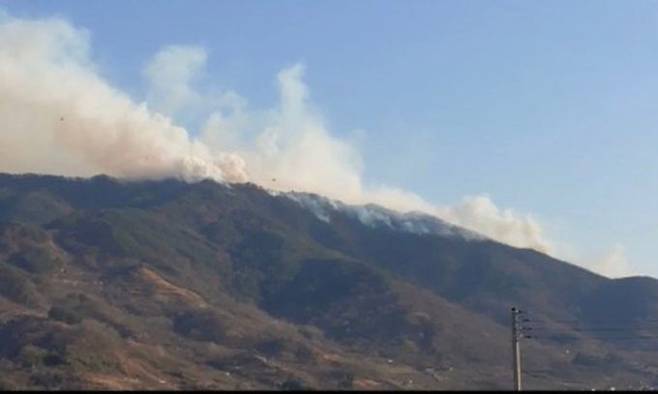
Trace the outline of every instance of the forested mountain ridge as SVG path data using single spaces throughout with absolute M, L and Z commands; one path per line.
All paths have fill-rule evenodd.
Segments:
M 657 341 L 618 341 L 585 329 L 622 324 L 647 337 L 647 322 L 658 318 L 658 285 L 653 278 L 609 279 L 532 250 L 509 247 L 423 215 L 401 216 L 378 207 L 368 207 L 389 220 L 368 222 L 354 213 L 360 208 L 336 204 L 318 214 L 293 193 L 271 193 L 253 184 L 220 184 L 210 181 L 191 184 L 174 180 L 128 182 L 102 176 L 84 180 L 49 176 L 0 174 L 0 362 L 5 372 L 0 379 L 1 388 L 212 389 L 302 388 L 337 389 L 511 389 L 509 307 L 520 306 L 541 333 L 523 341 L 526 388 L 592 388 L 652 386 L 658 369 Z M 321 205 L 323 197 L 303 195 Z M 420 223 L 428 231 L 411 231 Z

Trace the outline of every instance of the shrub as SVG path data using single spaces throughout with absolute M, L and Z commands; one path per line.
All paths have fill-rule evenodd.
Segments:
M 25 274 L 14 268 L 0 262 L 0 295 L 1 295 L 15 302 L 28 306 L 34 306 L 38 305 L 40 297 L 34 285 Z
M 47 356 L 48 352 L 41 348 L 31 345 L 25 345 L 20 351 L 18 355 L 18 360 L 20 360 L 20 364 L 25 367 L 34 367 L 42 365 L 45 357 Z
M 83 318 L 80 314 L 75 311 L 71 309 L 59 306 L 52 306 L 48 313 L 48 317 L 51 319 L 67 323 L 68 324 L 76 324 L 81 322 Z
M 302 391 L 306 390 L 306 388 L 302 381 L 293 378 L 285 381 L 280 385 L 281 390 L 294 391 Z
M 216 312 L 209 310 L 197 310 L 180 313 L 174 319 L 174 331 L 184 336 L 201 341 L 216 342 L 220 342 L 225 339 L 227 327 L 222 318 Z
M 43 248 L 35 247 L 11 257 L 11 262 L 18 267 L 34 274 L 44 274 L 53 271 L 61 265 L 61 261 L 49 251 Z

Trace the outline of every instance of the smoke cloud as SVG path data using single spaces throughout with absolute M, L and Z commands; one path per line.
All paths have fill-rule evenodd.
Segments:
M 584 267 L 612 278 L 618 278 L 630 276 L 634 274 L 634 271 L 625 254 L 625 248 L 620 244 L 615 244 L 607 253 L 600 257 L 586 261 L 583 265 Z
M 0 19 L 0 116 L 4 128 L 0 136 L 0 170 L 11 172 L 33 172 L 85 176 L 101 173 L 128 178 L 151 178 L 175 176 L 188 180 L 208 178 L 242 181 L 247 180 L 243 161 L 239 156 L 224 152 L 215 152 L 212 156 L 206 146 L 192 138 L 186 130 L 173 124 L 171 119 L 148 109 L 146 104 L 136 104 L 125 94 L 112 87 L 100 77 L 89 57 L 89 40 L 86 32 L 57 19 L 37 20 L 23 20 L 3 15 Z
M 489 236 L 499 241 L 515 246 L 532 248 L 545 253 L 552 253 L 555 247 L 547 240 L 539 223 L 530 215 L 524 215 L 517 213 L 510 209 L 499 209 L 488 196 L 481 196 L 465 197 L 462 202 L 454 206 L 442 208 L 442 216 L 448 221 L 466 228 L 472 229 Z
M 280 72 L 277 79 L 280 96 L 279 106 L 264 113 L 246 113 L 243 107 L 229 116 L 218 113 L 213 114 L 201 137 L 208 147 L 231 148 L 247 161 L 250 176 L 254 181 L 276 190 L 310 191 L 352 204 L 374 203 L 400 211 L 419 211 L 431 214 L 494 239 L 514 246 L 532 248 L 550 254 L 553 250 L 551 243 L 545 239 L 541 226 L 530 215 L 520 215 L 509 209 L 501 210 L 486 196 L 467 197 L 457 206 L 438 206 L 413 193 L 396 188 L 378 185 L 372 186 L 363 183 L 363 167 L 359 154 L 350 144 L 332 135 L 326 127 L 321 116 L 310 104 L 308 88 L 302 81 L 304 69 L 303 65 L 297 64 Z M 240 140 L 240 135 L 235 131 L 241 128 L 263 130 L 250 141 Z M 250 118 L 257 123 L 248 126 Z
M 144 74 L 151 86 L 151 92 L 148 101 L 156 110 L 169 114 L 176 114 L 191 106 L 199 106 L 203 104 L 203 97 L 190 87 L 194 80 L 203 69 L 207 59 L 207 55 L 203 48 L 187 46 L 170 46 L 159 52 L 144 70 Z
M 205 72 L 207 53 L 201 47 L 173 46 L 164 48 L 152 58 L 142 72 L 149 85 L 146 103 L 138 103 L 104 79 L 91 59 L 89 33 L 57 18 L 30 20 L 16 18 L 0 13 L 0 117 L 3 127 L 0 133 L 0 171 L 17 173 L 30 172 L 75 176 L 88 176 L 100 173 L 131 179 L 175 177 L 189 181 L 211 178 L 218 181 L 239 182 L 252 181 L 272 190 L 313 192 L 351 204 L 375 203 L 395 210 L 425 212 L 513 246 L 533 248 L 546 253 L 555 253 L 538 222 L 530 216 L 499 208 L 486 196 L 467 197 L 455 206 L 433 204 L 413 193 L 389 186 L 364 184 L 362 157 L 352 144 L 330 133 L 320 112 L 312 105 L 308 88 L 303 81 L 304 65 L 296 64 L 281 71 L 276 78 L 280 101 L 272 108 L 261 110 L 249 108 L 245 99 L 233 91 L 198 89 L 196 85 Z M 200 129 L 195 136 L 173 122 L 182 118 L 202 120 Z

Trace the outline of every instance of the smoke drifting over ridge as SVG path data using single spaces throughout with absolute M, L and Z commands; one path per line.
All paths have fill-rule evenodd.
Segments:
M 186 130 L 173 124 L 169 118 L 148 110 L 147 105 L 137 105 L 126 95 L 112 87 L 97 74 L 89 58 L 89 44 L 88 35 L 63 21 L 55 19 L 32 21 L 22 20 L 3 15 L 0 19 L 0 117 L 4 129 L 0 137 L 0 170 L 12 172 L 36 172 L 86 176 L 102 172 L 115 176 L 131 178 L 177 176 L 187 180 L 209 178 L 242 181 L 247 179 L 244 170 L 244 163 L 238 156 L 225 153 L 211 155 L 204 145 L 190 137 Z
M 357 150 L 351 144 L 332 135 L 309 99 L 309 91 L 303 80 L 304 67 L 298 64 L 283 70 L 277 75 L 279 102 L 274 108 L 259 110 L 249 109 L 245 98 L 232 91 L 201 91 L 195 88 L 194 79 L 204 71 L 207 55 L 203 47 L 169 46 L 155 55 L 143 71 L 150 87 L 146 103 L 138 103 L 103 79 L 91 59 L 89 34 L 60 19 L 25 20 L 9 16 L 0 10 L 0 120 L 3 126 L 0 136 L 0 172 L 31 172 L 73 176 L 88 176 L 100 173 L 130 179 L 177 177 L 189 181 L 211 178 L 218 181 L 239 182 L 252 181 L 270 189 L 314 192 L 352 204 L 374 203 L 400 211 L 422 211 L 513 246 L 533 248 L 542 252 L 556 253 L 538 222 L 530 216 L 497 208 L 488 196 L 468 197 L 453 207 L 433 204 L 413 193 L 384 185 L 366 185 L 363 180 L 363 164 Z M 187 118 L 203 119 L 203 125 L 195 136 L 175 123 L 173 119 Z
M 201 48 L 179 47 L 167 47 L 162 50 L 146 68 L 152 87 L 150 97 L 164 103 L 165 98 L 159 98 L 157 93 L 163 91 L 162 82 L 155 70 L 166 70 L 170 80 L 178 82 L 165 90 L 171 93 L 184 92 L 186 94 L 170 94 L 176 99 L 176 108 L 193 107 L 198 108 L 200 103 L 216 103 L 216 107 L 225 109 L 211 112 L 199 138 L 205 145 L 219 154 L 227 148 L 246 160 L 250 180 L 276 190 L 310 191 L 352 204 L 374 203 L 401 211 L 420 211 L 432 214 L 502 242 L 521 247 L 529 247 L 547 253 L 552 252 L 551 244 L 546 240 L 538 223 L 530 216 L 519 215 L 509 210 L 500 211 L 487 196 L 468 197 L 456 206 L 437 206 L 412 193 L 392 187 L 365 185 L 362 179 L 363 167 L 359 153 L 348 143 L 332 135 L 326 127 L 321 116 L 310 103 L 308 89 L 302 80 L 304 67 L 299 63 L 278 73 L 277 80 L 280 97 L 278 107 L 264 111 L 251 111 L 246 108 L 246 101 L 233 92 L 224 92 L 202 95 L 190 85 L 191 75 L 202 70 L 203 62 L 199 62 Z M 177 70 L 180 75 L 173 75 L 172 70 Z M 189 97 L 187 103 L 180 97 Z M 169 64 L 162 62 L 166 58 Z

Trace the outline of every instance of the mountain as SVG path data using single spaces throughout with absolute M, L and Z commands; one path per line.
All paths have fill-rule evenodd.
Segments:
M 0 174 L 0 366 L 0 388 L 11 389 L 503 389 L 511 388 L 510 306 L 521 307 L 535 338 L 522 339 L 525 388 L 542 389 L 649 387 L 657 384 L 658 340 L 651 340 L 651 323 L 658 315 L 658 283 L 653 278 L 637 277 L 612 280 L 532 250 L 511 247 L 420 213 L 402 214 L 372 205 L 352 206 L 307 193 L 273 193 L 252 184 L 187 183 L 174 180 L 128 182 L 102 176 L 86 179 L 49 176 Z M 596 330 L 623 327 L 627 341 Z

